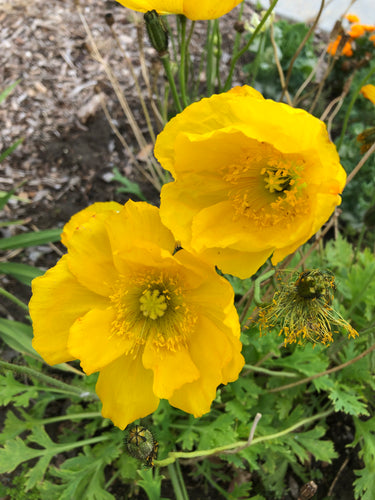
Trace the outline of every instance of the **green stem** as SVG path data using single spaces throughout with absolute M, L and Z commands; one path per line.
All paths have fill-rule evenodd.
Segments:
M 168 466 L 169 475 L 171 480 L 176 500 L 189 500 L 186 491 L 185 486 L 182 487 L 180 479 L 181 477 L 181 471 L 179 471 L 179 467 L 178 462 L 172 461 Z
M 215 19 L 214 22 L 214 33 L 215 39 L 214 37 L 216 48 L 214 52 L 215 59 L 216 61 L 215 72 L 217 83 L 217 92 L 221 92 L 221 82 L 220 73 L 221 59 L 222 51 L 221 49 L 222 39 L 220 30 L 219 19 Z
M 226 451 L 238 448 L 241 450 L 248 446 L 248 441 L 238 441 L 238 442 L 207 450 L 200 450 L 192 452 L 170 452 L 167 458 L 160 460 L 155 460 L 154 464 L 159 467 L 168 466 L 173 463 L 178 459 L 198 459 L 209 456 L 226 452 Z M 333 413 L 334 410 L 328 410 L 314 416 L 303 419 L 288 428 L 276 433 L 255 438 L 251 441 L 250 446 L 256 444 L 267 441 L 280 438 L 281 437 L 292 432 L 300 427 L 310 424 L 316 420 L 322 419 Z
M 261 60 L 263 56 L 263 52 L 265 45 L 266 37 L 264 32 L 260 34 L 260 38 L 258 50 L 254 61 L 252 65 L 252 73 L 251 78 L 250 85 L 253 85 L 259 70 Z
M 281 377 L 294 378 L 298 377 L 298 374 L 290 372 L 278 371 L 274 371 L 263 368 L 262 367 L 245 364 L 243 369 L 248 369 L 248 370 L 266 374 L 266 375 L 273 376 Z
M 53 448 L 54 452 L 54 455 L 58 455 L 58 454 L 73 450 L 73 449 L 82 447 L 90 445 L 109 440 L 112 437 L 108 435 L 103 435 L 105 436 L 100 436 L 80 441 L 74 443 L 64 444 L 57 446 Z M 39 456 L 45 455 L 46 453 L 50 453 L 50 449 L 44 449 L 39 451 L 41 452 Z
M 207 95 L 209 98 L 213 93 L 213 30 L 212 21 L 208 19 L 207 26 L 207 31 L 206 38 L 207 42 L 206 49 L 206 75 Z
M 37 420 L 30 422 L 34 425 L 36 423 L 37 423 L 41 425 L 45 425 L 49 424 L 66 420 L 72 420 L 89 419 L 99 417 L 101 417 L 101 412 L 81 412 L 83 413 L 72 414 L 70 415 L 68 414 L 60 416 L 54 417 L 49 418 L 41 420 Z
M 257 278 L 254 283 L 254 300 L 257 306 L 260 306 L 267 305 L 263 303 L 261 299 L 261 295 L 260 284 L 271 277 L 275 274 L 275 269 L 271 269 L 271 270 Z
M 359 94 L 361 89 L 371 77 L 375 72 L 375 64 L 374 66 L 361 81 L 354 92 L 348 107 L 344 118 L 343 125 L 340 137 L 337 144 L 337 150 L 339 151 L 342 145 L 346 131 L 349 119 L 352 109 Z
M 175 83 L 170 64 L 170 60 L 169 55 L 168 53 L 165 54 L 160 56 L 160 58 L 164 67 L 165 71 L 169 84 L 175 104 L 176 107 L 178 112 L 182 112 L 182 108 Z
M 7 298 L 13 302 L 21 308 L 27 312 L 28 312 L 28 306 L 12 294 L 4 289 L 5 288 L 0 287 L 0 295 L 2 295 Z
M 179 15 L 178 18 L 180 24 L 181 30 L 180 56 L 179 79 L 181 96 L 184 107 L 188 107 L 188 102 L 186 94 L 186 59 L 187 47 L 186 30 L 186 26 L 187 18 L 183 15 Z
M 229 499 L 234 498 L 229 494 L 220 486 L 216 483 L 204 469 L 204 467 L 197 463 L 195 465 L 199 473 L 205 477 L 208 483 L 220 493 L 223 497 L 224 498 Z
M 235 39 L 232 52 L 232 57 L 238 52 L 239 46 L 240 41 L 242 33 L 236 31 Z M 244 8 L 245 1 L 240 4 L 239 16 L 238 17 L 238 22 L 240 23 L 242 20 Z
M 54 378 L 28 367 L 9 363 L 0 360 L 0 367 L 17 373 L 38 379 L 49 385 L 53 385 L 53 386 L 76 396 L 82 397 L 83 394 L 87 394 L 89 396 L 93 399 L 97 399 L 96 394 L 88 392 L 85 388 L 81 388 L 74 385 L 70 385 L 60 381 Z
M 176 464 L 177 474 L 182 492 L 183 493 L 183 497 L 185 500 L 189 500 L 189 498 L 181 470 L 180 464 L 177 460 Z
M 224 91 L 228 91 L 231 87 L 234 69 L 236 64 L 238 60 L 248 49 L 251 45 L 256 36 L 262 28 L 265 23 L 272 12 L 278 1 L 279 0 L 273 0 L 270 6 L 262 19 L 259 24 L 256 28 L 246 44 L 242 49 L 233 56 L 228 76 L 224 86 Z

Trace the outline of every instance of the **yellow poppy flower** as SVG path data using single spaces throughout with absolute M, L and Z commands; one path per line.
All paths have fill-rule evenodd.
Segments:
M 171 172 L 176 181 L 163 186 L 161 194 L 161 219 L 186 249 L 199 253 L 202 258 L 216 265 L 224 272 L 244 278 L 252 275 L 273 253 L 272 262 L 276 264 L 310 238 L 327 220 L 341 200 L 340 194 L 345 184 L 346 177 L 334 145 L 330 140 L 324 123 L 303 110 L 262 98 L 260 93 L 248 86 L 234 88 L 226 93 L 211 96 L 191 105 L 169 122 L 156 140 L 155 154 L 163 167 Z
M 371 84 L 366 84 L 368 85 L 363 86 L 360 91 L 364 97 L 368 99 L 374 104 L 375 104 L 375 85 Z
M 33 281 L 30 309 L 34 332 L 33 346 L 50 365 L 79 358 L 86 374 L 100 371 L 96 390 L 103 404 L 102 414 L 120 428 L 155 411 L 161 398 L 168 399 L 172 405 L 196 416 L 208 412 L 218 385 L 236 380 L 244 362 L 241 352 L 239 320 L 233 302 L 234 296 L 232 288 L 213 268 L 185 250 L 175 251 L 175 241 L 170 231 L 161 223 L 158 209 L 146 203 L 136 203 L 129 201 L 123 208 L 116 203 L 96 204 L 74 216 L 64 229 L 64 241 L 68 251 L 52 269 Z
M 224 15 L 230 11 L 239 4 L 243 0 L 222 0 L 218 2 L 217 0 L 202 0 L 198 1 L 194 0 L 116 0 L 126 7 L 139 12 L 145 12 L 155 10 L 160 14 L 182 14 L 192 20 L 204 20 L 215 19 Z

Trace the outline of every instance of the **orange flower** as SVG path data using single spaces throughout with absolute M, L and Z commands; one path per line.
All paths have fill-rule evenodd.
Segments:
M 360 37 L 364 35 L 366 31 L 365 26 L 360 24 L 354 24 L 351 28 L 348 34 L 352 39 L 355 39 Z
M 363 24 L 360 24 L 360 19 L 356 15 L 352 14 L 348 14 L 344 17 L 352 24 L 349 31 L 346 33 L 346 36 L 350 37 L 343 47 L 339 55 L 343 55 L 349 57 L 353 56 L 352 44 L 351 42 L 356 39 L 363 36 L 367 32 L 371 32 L 375 31 L 375 26 Z M 337 50 L 341 48 L 340 43 L 342 39 L 342 35 L 338 35 L 336 39 L 327 46 L 327 52 L 333 56 L 336 54 Z M 375 35 L 373 35 L 368 38 L 375 43 Z
M 340 34 L 336 39 L 336 40 L 332 42 L 328 45 L 327 52 L 333 56 L 335 55 L 342 38 Z M 351 57 L 353 54 L 353 52 L 350 41 L 347 41 L 341 51 L 341 55 L 346 55 L 344 56 Z
M 360 19 L 354 14 L 350 14 L 350 13 L 346 15 L 345 14 L 345 18 L 351 23 L 359 23 L 360 21 Z

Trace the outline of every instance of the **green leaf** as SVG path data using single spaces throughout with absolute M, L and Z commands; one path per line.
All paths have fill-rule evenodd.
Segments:
M 374 480 L 375 474 L 375 417 L 373 417 L 367 421 L 363 421 L 358 418 L 353 419 L 356 431 L 354 440 L 349 446 L 354 447 L 361 443 L 361 448 L 359 455 L 363 460 L 365 465 L 363 469 L 353 471 L 358 477 L 354 482 L 355 498 L 359 500 L 373 500 L 375 497 L 375 484 Z
M 106 466 L 114 461 L 121 454 L 122 441 L 117 442 L 110 441 L 90 447 L 84 446 L 84 452 L 75 457 L 66 460 L 59 469 L 55 468 L 51 468 L 50 473 L 59 479 L 59 484 L 45 484 L 43 488 L 43 499 L 58 498 L 60 500 L 70 500 L 74 498 L 85 500 L 114 500 L 113 496 L 105 490 L 105 479 L 104 470 Z
M 9 372 L 4 375 L 0 375 L 0 405 L 7 406 L 10 402 L 15 406 L 24 407 L 28 406 L 31 398 L 37 398 L 38 394 L 38 390 L 33 385 L 29 386 L 15 380 L 12 373 Z
M 7 157 L 22 143 L 24 139 L 22 138 L 18 138 L 13 144 L 0 154 L 0 162 L 1 162 Z M 13 193 L 9 192 L 6 196 L 7 198 L 5 202 L 4 201 L 4 200 L 0 198 L 0 209 L 2 209 L 5 205 Z
M 52 242 L 60 241 L 61 229 L 50 229 L 46 230 L 21 234 L 7 238 L 0 239 L 0 250 L 6 250 L 20 248 L 27 248 L 27 247 L 45 244 Z
M 28 354 L 39 359 L 41 359 L 39 355 L 32 346 L 32 341 L 33 333 L 31 325 L 26 324 L 21 322 L 0 318 L 0 337 L 8 346 L 17 351 L 23 354 Z
M 168 500 L 161 497 L 161 485 L 163 477 L 159 473 L 159 469 L 148 469 L 146 470 L 138 470 L 138 473 L 142 480 L 138 480 L 137 483 L 145 491 L 147 495 L 149 500 Z
M 308 344 L 304 347 L 296 346 L 295 350 L 289 356 L 273 360 L 273 365 L 291 369 L 298 371 L 304 375 L 309 376 L 325 371 L 328 368 L 329 360 L 325 353 L 325 348 L 319 345 L 315 346 Z
M 354 471 L 358 478 L 354 482 L 354 492 L 356 500 L 373 500 L 375 497 L 375 484 L 374 480 L 375 474 L 375 463 L 362 469 Z
M 369 415 L 366 404 L 361 401 L 359 396 L 357 392 L 352 388 L 348 387 L 348 385 L 342 384 L 336 381 L 332 389 L 329 390 L 328 396 L 332 401 L 335 409 L 337 412 L 340 411 L 356 416 L 361 415 Z
M 238 440 L 237 433 L 234 428 L 234 424 L 232 415 L 228 414 L 221 414 L 211 422 L 204 426 L 204 432 L 201 433 L 201 438 L 199 444 L 199 449 L 208 449 L 217 447 L 225 445 Z
M 327 440 L 321 440 L 320 438 L 325 435 L 326 432 L 324 428 L 320 426 L 316 426 L 316 427 L 308 431 L 302 433 L 298 433 L 294 434 L 294 439 L 298 442 L 310 453 L 318 460 L 324 461 L 329 463 L 338 456 L 334 449 L 332 442 Z
M 0 435 L 0 443 L 2 444 L 9 440 L 14 438 L 23 432 L 30 429 L 34 422 L 28 422 L 25 420 L 20 420 L 10 409 L 7 413 L 5 422 L 4 427 Z
M 25 491 L 32 489 L 35 485 L 43 480 L 46 471 L 48 467 L 52 457 L 48 454 L 49 455 L 42 456 L 36 464 L 27 472 L 26 477 L 28 478 L 25 484 Z
M 28 448 L 26 442 L 18 437 L 16 439 L 7 441 L 4 446 L 0 450 L 0 473 L 7 473 L 11 472 L 17 468 L 20 464 L 24 462 L 42 455 L 44 450 Z
M 4 263 L 0 262 L 0 273 L 2 273 L 10 275 L 22 283 L 26 285 L 30 286 L 33 279 L 44 274 L 44 271 L 33 266 L 21 263 L 12 263 L 6 262 Z
M 125 187 L 121 187 L 117 189 L 117 193 L 123 192 L 127 193 L 134 194 L 140 199 L 144 201 L 147 201 L 141 190 L 139 185 L 135 182 L 130 181 L 130 180 L 121 174 L 117 168 L 113 168 L 114 177 L 113 175 L 113 180 L 119 182 Z
M 197 442 L 199 442 L 199 433 L 194 430 L 193 426 L 189 426 L 181 432 L 179 436 L 176 440 L 177 443 L 181 443 L 183 449 L 187 451 L 191 450 L 195 447 Z
M 6 98 L 13 90 L 18 84 L 21 80 L 22 79 L 18 79 L 12 84 L 7 87 L 0 95 L 0 103 L 2 103 Z

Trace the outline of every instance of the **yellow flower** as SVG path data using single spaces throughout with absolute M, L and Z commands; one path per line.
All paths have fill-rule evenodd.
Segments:
M 156 140 L 155 154 L 162 166 L 173 174 L 175 181 L 163 186 L 161 194 L 161 219 L 186 249 L 199 253 L 202 258 L 216 265 L 224 272 L 244 278 L 252 275 L 273 253 L 272 262 L 276 264 L 310 238 L 327 220 L 341 200 L 340 194 L 345 184 L 346 174 L 340 163 L 335 146 L 329 139 L 324 123 L 303 110 L 265 99 L 253 87 L 235 87 L 229 92 L 203 99 L 191 105 L 169 122 Z
M 145 12 L 155 10 L 160 14 L 182 14 L 192 20 L 204 20 L 215 19 L 222 16 L 230 11 L 239 4 L 243 0 L 199 0 L 201 1 L 193 0 L 116 0 L 126 7 L 141 12 Z
M 375 85 L 371 84 L 366 84 L 368 85 L 363 86 L 360 91 L 364 97 L 368 99 L 374 104 L 375 104 Z
M 367 152 L 372 146 L 375 142 L 375 127 L 370 127 L 362 132 L 357 136 L 357 140 L 361 145 L 360 151 L 362 155 Z M 371 84 L 366 84 L 368 85 L 363 86 L 360 91 L 364 97 L 371 101 L 375 105 L 375 85 Z
M 102 413 L 122 429 L 132 421 L 150 414 L 157 408 L 160 398 L 168 399 L 172 405 L 196 416 L 208 412 L 216 393 L 217 386 L 236 379 L 244 363 L 239 338 L 239 321 L 233 302 L 233 291 L 228 282 L 217 274 L 213 268 L 182 249 L 175 253 L 175 241 L 170 231 L 161 224 L 158 209 L 146 203 L 129 202 L 123 207 L 114 203 L 96 204 L 74 216 L 64 229 L 63 239 L 68 251 L 52 269 L 33 281 L 30 308 L 34 332 L 33 346 L 50 365 L 79 358 L 86 374 L 100 371 L 96 390 L 103 404 Z

